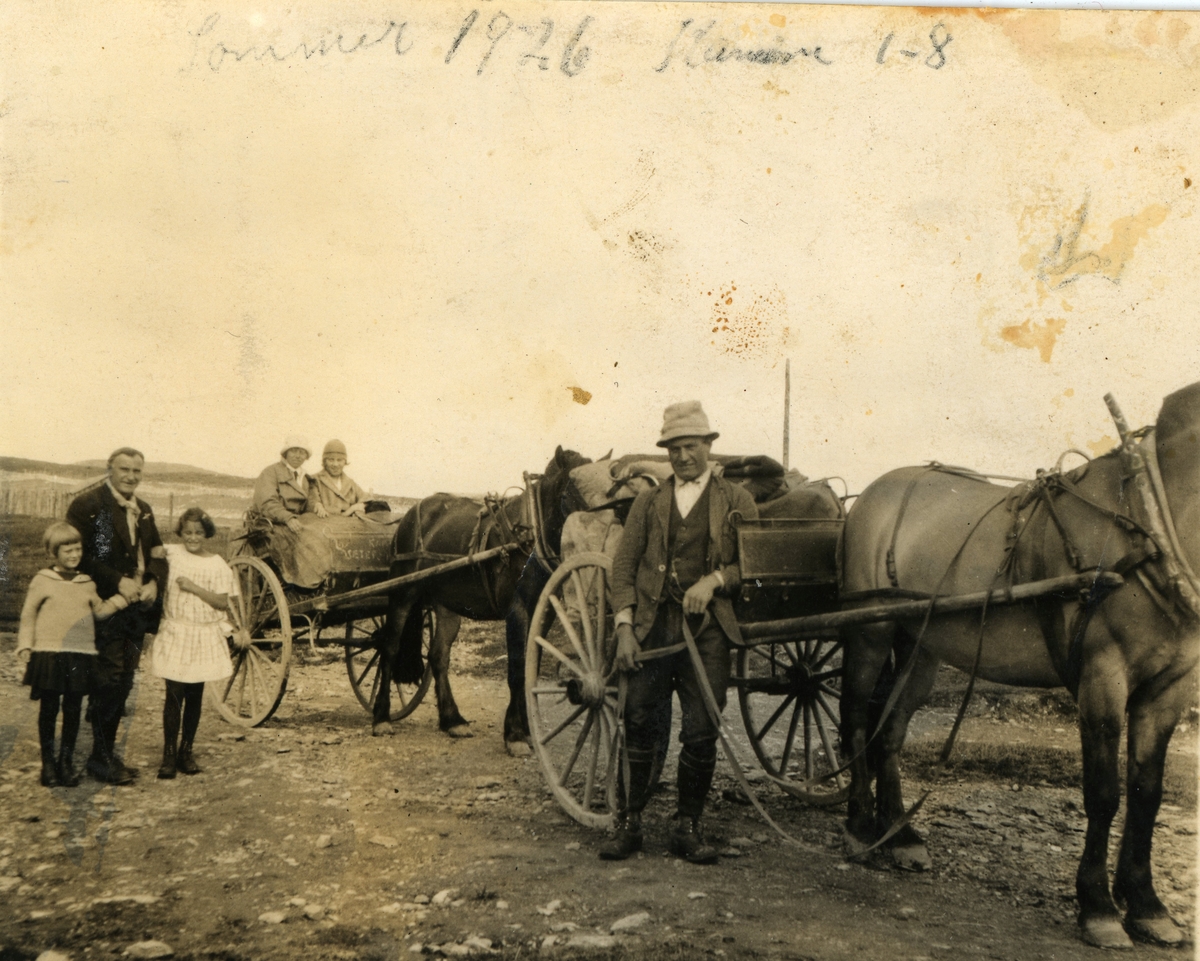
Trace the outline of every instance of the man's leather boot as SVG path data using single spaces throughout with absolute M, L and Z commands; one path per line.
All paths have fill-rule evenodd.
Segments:
M 140 772 L 139 768 L 127 764 L 116 754 L 116 744 L 123 712 L 118 708 L 112 716 L 105 721 L 105 728 L 106 742 L 112 761 L 113 767 L 131 779 L 138 777 Z
M 699 820 L 713 778 L 716 757 L 715 744 L 686 744 L 680 754 L 678 770 L 678 811 L 669 840 L 669 851 L 695 864 L 711 864 L 717 861 L 720 852 L 716 847 L 705 842 L 699 829 Z
M 90 710 L 93 733 L 93 742 L 92 751 L 86 763 L 86 770 L 95 780 L 105 783 L 121 785 L 130 783 L 133 779 L 132 775 L 116 762 L 113 753 L 113 743 L 109 739 L 108 733 L 110 726 L 106 720 L 106 715 L 111 706 L 107 694 L 98 694 Z
M 614 838 L 599 847 L 599 858 L 605 860 L 625 860 L 642 849 L 643 843 L 640 812 L 631 812 L 618 819 Z
M 700 831 L 699 818 L 677 813 L 675 817 L 675 824 L 670 835 L 668 847 L 670 852 L 694 864 L 713 864 L 718 861 L 719 853 L 718 849 L 705 841 Z
M 649 797 L 651 776 L 654 760 L 654 751 L 628 748 L 626 754 L 629 773 L 629 789 L 627 799 L 624 787 L 624 770 L 620 771 L 618 782 L 618 795 L 622 802 L 617 817 L 615 838 L 599 847 L 599 858 L 606 860 L 624 860 L 642 849 L 643 839 L 641 827 L 641 814 Z

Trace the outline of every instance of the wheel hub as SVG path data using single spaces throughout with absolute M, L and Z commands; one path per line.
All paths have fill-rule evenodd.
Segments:
M 565 685 L 566 693 L 568 702 L 575 706 L 584 705 L 594 707 L 602 702 L 605 695 L 604 684 L 596 677 L 590 675 L 582 678 L 571 678 Z

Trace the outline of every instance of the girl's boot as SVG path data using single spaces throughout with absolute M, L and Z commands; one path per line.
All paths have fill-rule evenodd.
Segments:
M 157 774 L 157 779 L 174 779 L 176 776 L 178 759 L 176 750 L 173 740 L 165 743 L 162 762 Z
M 81 780 L 80 774 L 75 770 L 73 762 L 74 758 L 74 745 L 67 747 L 64 743 L 60 750 L 56 770 L 59 783 L 66 787 L 75 787 L 79 785 Z
M 55 755 L 54 742 L 52 738 L 48 743 L 43 741 L 41 746 L 42 766 L 40 780 L 41 786 L 52 787 L 60 785 Z

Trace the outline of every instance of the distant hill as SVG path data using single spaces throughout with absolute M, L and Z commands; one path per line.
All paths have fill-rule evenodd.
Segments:
M 188 506 L 201 505 L 220 526 L 238 526 L 252 499 L 254 479 L 234 476 L 189 465 L 150 461 L 146 463 L 138 496 L 150 503 L 164 523 Z M 64 464 L 21 458 L 0 456 L 0 495 L 8 488 L 14 500 L 13 513 L 33 513 L 37 508 L 20 504 L 44 504 L 35 497 L 38 491 L 58 491 L 60 499 L 103 479 L 108 465 L 103 459 Z M 388 500 L 394 510 L 403 511 L 417 502 L 415 498 L 376 493 L 375 498 Z
M 240 488 L 254 483 L 254 479 L 225 474 L 196 466 L 163 462 L 147 461 L 144 466 L 143 475 L 145 480 L 164 480 L 193 482 L 209 486 Z M 89 472 L 89 476 L 97 476 L 107 472 L 107 460 L 88 460 L 65 466 L 83 468 Z M 13 457 L 6 460 L 18 460 Z
M 215 471 L 190 465 L 178 464 L 163 462 L 148 461 L 144 464 L 146 472 L 158 474 L 188 474 L 193 473 L 209 475 L 220 474 Z M 96 459 L 76 462 L 75 466 L 81 466 L 98 469 L 102 471 L 107 469 L 107 460 Z

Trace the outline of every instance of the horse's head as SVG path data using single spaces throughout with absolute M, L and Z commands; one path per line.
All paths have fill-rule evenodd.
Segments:
M 1200 381 L 1173 393 L 1164 399 L 1156 424 L 1156 451 L 1171 512 L 1181 543 L 1193 570 L 1200 570 L 1200 458 Z
M 556 450 L 543 475 L 539 488 L 539 499 L 547 547 L 556 554 L 560 551 L 562 526 L 567 515 L 574 510 L 582 509 L 571 497 L 571 473 L 575 468 L 592 463 L 590 459 L 573 450 L 566 450 L 560 445 Z

